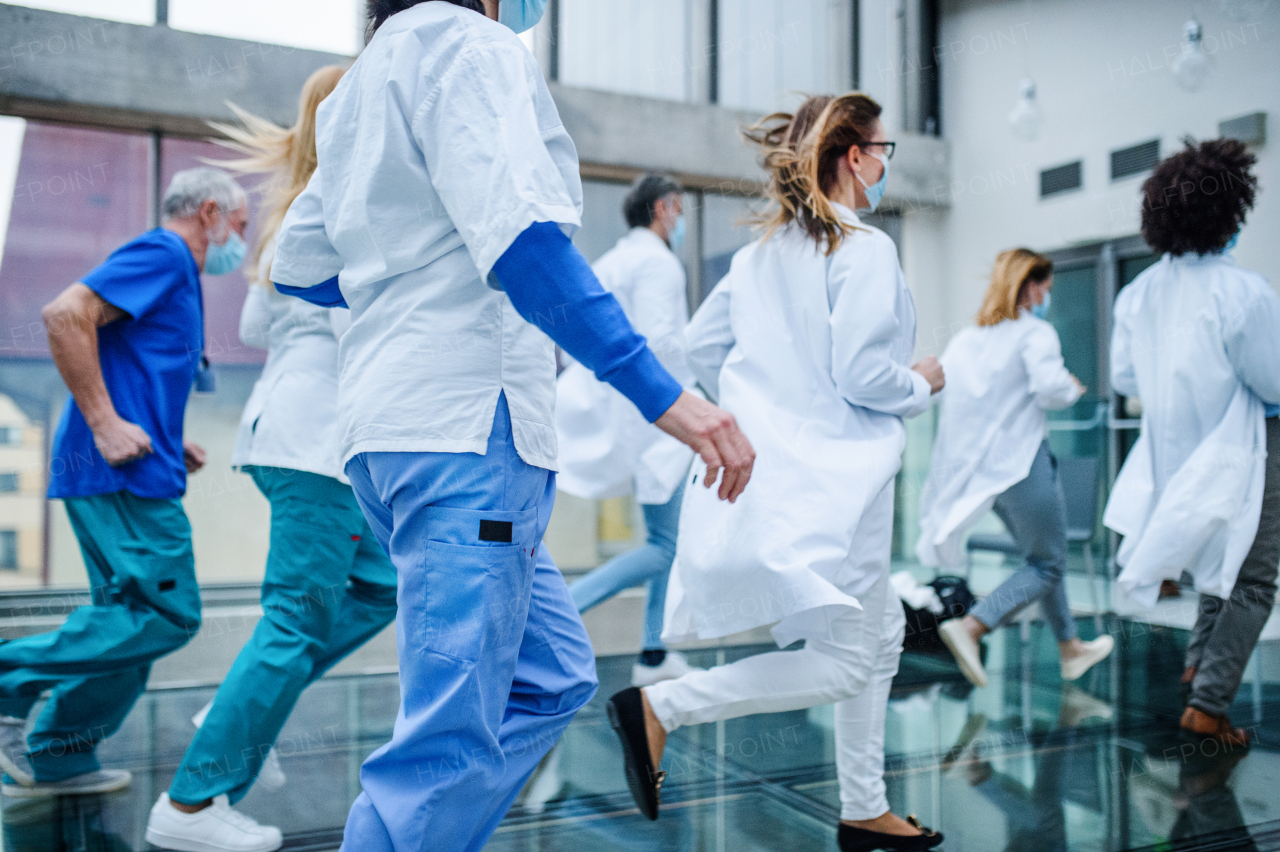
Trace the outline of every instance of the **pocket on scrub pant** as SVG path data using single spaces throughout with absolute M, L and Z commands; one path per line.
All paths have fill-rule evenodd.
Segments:
M 533 544 L 517 534 L 507 536 L 511 542 L 480 540 L 480 521 L 496 521 L 532 539 L 533 524 L 523 517 L 526 513 L 502 513 L 434 508 L 418 566 L 403 574 L 399 600 L 406 619 L 406 642 L 411 648 L 434 652 L 470 662 L 520 642 L 523 635 L 528 609 L 534 566 Z M 447 537 L 453 541 L 436 540 Z

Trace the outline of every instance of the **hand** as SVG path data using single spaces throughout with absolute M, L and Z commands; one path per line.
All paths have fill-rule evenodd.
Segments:
M 936 394 L 945 387 L 945 375 L 942 365 L 935 356 L 928 356 L 911 367 L 912 370 L 920 374 L 929 382 L 932 394 Z
M 118 467 L 153 453 L 150 436 L 138 425 L 117 416 L 113 420 L 93 430 L 95 445 L 110 467 Z
M 1070 377 L 1072 381 L 1078 390 L 1081 397 L 1087 392 L 1087 386 L 1082 383 L 1078 378 L 1071 374 Z
M 676 401 L 655 423 L 659 428 L 694 449 L 708 466 L 703 485 L 710 487 L 716 482 L 722 467 L 725 472 L 717 495 L 734 503 L 749 481 L 756 454 L 746 437 L 738 427 L 734 417 L 716 406 L 686 391 L 679 396 Z
M 184 441 L 183 448 L 184 462 L 186 469 L 189 474 L 193 474 L 202 468 L 206 461 L 206 454 L 203 448 L 192 442 L 188 441 Z

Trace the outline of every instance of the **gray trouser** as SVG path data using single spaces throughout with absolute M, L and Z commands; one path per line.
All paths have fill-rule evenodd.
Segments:
M 1263 500 L 1258 530 L 1253 544 L 1242 565 L 1230 598 L 1226 600 L 1210 595 L 1200 595 L 1199 613 L 1187 651 L 1186 665 L 1198 669 L 1191 687 L 1190 704 L 1207 713 L 1222 714 L 1231 706 L 1243 676 L 1244 670 L 1273 607 L 1277 586 L 1277 573 L 1280 566 L 1280 417 L 1266 420 L 1267 457 Z
M 1026 564 L 974 607 L 971 614 L 990 630 L 1002 625 L 1030 604 L 1039 600 L 1042 611 L 1058 642 L 1068 641 L 1076 637 L 1076 625 L 1069 606 L 1064 579 L 1067 552 L 1065 500 L 1052 454 L 1045 440 L 1039 447 L 1028 476 L 1005 491 L 995 501 L 994 510 L 1014 539 L 1026 554 Z

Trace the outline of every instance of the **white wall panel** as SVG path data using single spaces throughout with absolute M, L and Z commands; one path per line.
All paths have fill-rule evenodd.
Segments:
M 563 84 L 680 101 L 692 100 L 692 61 L 705 61 L 705 51 L 698 51 L 689 44 L 690 23 L 695 3 L 690 0 L 561 0 L 559 78 Z

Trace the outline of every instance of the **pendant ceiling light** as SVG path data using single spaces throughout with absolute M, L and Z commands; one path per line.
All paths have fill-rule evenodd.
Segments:
M 1036 87 L 1034 81 L 1028 76 L 1021 81 L 1018 100 L 1008 117 L 1010 127 L 1015 136 L 1029 143 L 1037 138 L 1041 121 L 1041 113 L 1036 96 Z
M 1184 38 L 1180 54 L 1174 60 L 1171 66 L 1172 73 L 1179 85 L 1188 91 L 1196 91 L 1203 84 L 1210 70 L 1210 60 L 1202 46 L 1202 29 L 1200 23 L 1193 19 L 1184 24 Z

